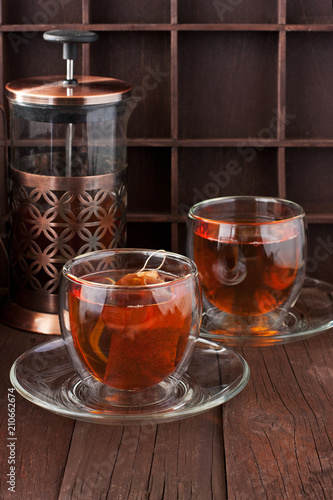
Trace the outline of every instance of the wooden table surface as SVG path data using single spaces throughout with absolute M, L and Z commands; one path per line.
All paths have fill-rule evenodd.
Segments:
M 245 499 L 333 499 L 333 329 L 308 340 L 272 347 L 236 349 L 246 358 L 251 370 L 251 380 L 243 391 L 225 404 L 198 416 L 176 422 L 147 426 L 108 426 L 85 423 L 55 415 L 32 404 L 16 393 L 15 493 L 8 491 L 9 458 L 8 435 L 8 406 L 7 395 L 11 386 L 8 375 L 11 365 L 19 355 L 32 346 L 51 338 L 17 331 L 0 324 L 1 394 L 1 442 L 0 475 L 1 499 L 37 500 L 102 499 L 120 500 L 131 499 L 172 500 Z

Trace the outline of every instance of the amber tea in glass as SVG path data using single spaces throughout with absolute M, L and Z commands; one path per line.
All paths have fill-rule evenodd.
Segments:
M 89 375 L 94 380 L 108 387 L 119 400 L 119 393 L 145 393 L 144 401 L 151 400 L 147 393 L 152 387 L 153 401 L 160 396 L 161 389 L 155 390 L 161 383 L 171 387 L 187 368 L 200 325 L 201 311 L 199 284 L 194 263 L 185 257 L 165 252 L 160 252 L 133 250 L 116 250 L 96 252 L 74 259 L 64 267 L 62 295 L 66 296 L 63 309 L 63 335 L 67 339 L 71 355 L 77 369 L 83 376 Z M 122 398 L 130 405 L 130 399 Z M 165 386 L 162 392 L 167 392 Z
M 112 291 L 112 296 L 106 302 L 104 295 L 99 298 L 100 292 L 86 294 L 80 285 L 73 284 L 68 294 L 70 323 L 75 347 L 82 361 L 98 380 L 112 387 L 120 389 L 143 389 L 161 382 L 175 370 L 183 357 L 191 330 L 192 316 L 192 304 L 191 295 L 187 293 L 187 284 L 181 285 L 172 290 L 173 276 L 160 271 L 156 277 L 156 283 L 169 283 L 170 286 L 154 292 L 149 290 L 132 290 Z M 82 277 L 88 282 L 101 284 L 118 283 L 128 275 L 126 269 L 92 274 Z
M 204 295 L 206 314 L 210 315 L 214 325 L 233 330 L 250 331 L 254 333 L 268 332 L 278 327 L 285 315 L 298 297 L 304 278 L 305 241 L 304 224 L 304 213 L 301 207 L 289 201 L 270 198 L 242 197 L 234 197 L 209 200 L 195 205 L 190 212 L 191 229 L 189 233 L 190 251 L 197 265 Z

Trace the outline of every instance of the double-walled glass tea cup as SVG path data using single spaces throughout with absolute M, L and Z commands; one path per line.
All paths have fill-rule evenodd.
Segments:
M 189 253 L 196 263 L 202 287 L 205 321 L 211 331 L 216 333 L 226 331 L 240 336 L 270 334 L 274 335 L 298 297 L 305 277 L 306 238 L 305 233 L 305 215 L 302 207 L 290 201 L 272 198 L 242 196 L 213 199 L 196 204 L 190 209 L 188 239 Z
M 167 398 L 188 367 L 200 329 L 201 312 L 200 288 L 196 266 L 189 258 L 163 251 L 120 249 L 94 252 L 77 257 L 67 263 L 63 268 L 60 289 L 60 322 L 63 337 L 76 370 L 98 403 L 128 406 L 140 406 L 159 402 Z

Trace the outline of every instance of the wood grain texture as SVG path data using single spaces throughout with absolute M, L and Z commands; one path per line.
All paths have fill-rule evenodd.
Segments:
M 161 24 L 170 22 L 170 0 L 160 0 L 157 2 L 154 0 L 141 0 L 139 3 L 135 0 L 112 0 L 112 3 L 108 0 L 99 0 L 98 2 L 94 1 L 90 1 L 90 18 L 92 23 L 129 23 L 133 24 L 138 23 L 142 24 L 151 23 Z
M 177 498 L 182 500 L 208 498 L 225 499 L 224 469 L 222 447 L 221 410 L 217 409 L 202 416 L 168 424 L 118 427 L 99 426 L 77 422 L 59 499 L 63 500 L 99 498 L 129 500 L 133 498 L 157 500 L 161 498 L 171 500 Z
M 0 324 L 0 417 L 0 498 L 4 500 L 19 498 L 30 500 L 56 500 L 64 471 L 74 423 L 73 420 L 61 418 L 30 403 L 16 393 L 16 453 L 16 487 L 15 494 L 7 490 L 7 479 L 6 475 L 9 471 L 7 442 L 8 432 L 7 425 L 8 421 L 7 400 L 8 388 L 12 387 L 9 378 L 10 367 L 18 356 L 30 348 L 46 340 L 46 337 L 17 331 Z
M 179 213 L 183 213 L 194 204 L 209 198 L 238 195 L 278 196 L 278 166 L 277 149 L 248 147 L 240 144 L 239 148 L 202 148 L 198 150 L 193 148 L 182 148 L 179 152 L 179 170 L 181 174 L 179 180 Z
M 127 33 L 114 32 L 110 33 L 100 33 L 99 42 L 91 45 L 90 56 L 91 74 L 118 78 L 130 82 L 133 87 L 132 94 L 137 104 L 129 120 L 128 137 L 170 137 L 171 124 L 170 99 L 170 34 L 165 32 L 133 32 Z
M 287 4 L 287 0 L 278 0 L 278 13 L 277 20 L 278 18 L 278 23 L 284 25 L 286 22 L 286 16 Z
M 287 45 L 286 68 L 287 77 L 286 90 L 286 99 L 287 113 L 289 117 L 289 123 L 286 123 L 286 138 L 332 138 L 333 132 L 333 120 L 328 103 L 330 102 L 331 90 L 333 82 L 333 72 L 329 65 L 330 58 L 333 48 L 333 39 L 330 33 L 287 33 Z
M 331 2 L 323 0 L 320 0 L 314 3 L 310 0 L 295 0 L 291 1 L 281 0 L 287 3 L 287 22 L 292 24 L 303 23 L 311 24 L 312 23 L 325 24 L 333 22 L 333 15 Z
M 278 184 L 279 198 L 281 198 L 285 199 L 286 197 L 286 174 L 285 170 L 286 166 L 285 161 L 285 148 L 280 147 L 278 150 Z
M 333 401 L 331 388 L 333 371 L 333 334 L 329 332 L 304 342 L 261 349 L 244 349 L 243 354 L 249 363 L 251 371 L 251 380 L 246 390 L 237 398 L 225 406 L 224 416 L 225 440 L 226 467 L 228 480 L 228 498 L 237 500 L 290 498 L 295 499 L 331 499 L 333 494 Z
M 277 137 L 271 123 L 276 121 L 277 105 L 277 79 L 278 37 L 276 33 L 248 32 L 182 32 L 178 34 L 179 96 L 179 137 L 183 138 L 254 137 L 260 139 Z
M 58 23 L 82 23 L 81 0 L 61 0 L 54 2 L 43 2 L 33 1 L 27 2 L 24 0 L 16 0 L 13 2 L 10 0 L 2 0 L 3 12 L 2 16 L 4 24 L 17 24 L 21 25 L 32 24 L 30 25 L 39 24 L 50 25 Z
M 288 180 L 287 185 L 287 196 L 303 206 L 306 213 L 313 214 L 325 213 L 333 215 L 333 199 L 331 185 L 331 170 L 328 159 L 332 159 L 333 149 L 301 148 L 288 148 L 286 151 L 286 175 Z M 302 174 L 302 190 L 299 189 L 300 163 L 302 166 L 301 170 Z M 314 172 L 313 165 L 317 165 Z M 317 196 L 320 191 L 320 197 Z
M 229 2 L 216 1 L 210 2 L 199 0 L 179 0 L 179 23 L 223 23 L 227 24 L 238 23 L 256 24 L 261 23 L 273 23 L 277 22 L 277 0 L 253 0 L 250 2 L 233 1 Z
M 125 31 L 166 31 L 170 32 L 175 31 L 244 31 L 249 32 L 253 31 L 276 32 L 329 32 L 333 31 L 333 22 L 320 24 L 316 23 L 285 24 L 261 23 L 197 23 L 172 24 L 168 23 L 104 23 L 88 23 L 76 21 L 72 23 L 68 22 L 55 23 L 58 29 L 82 29 L 83 27 L 87 30 L 102 32 Z M 13 23 L 7 24 L 5 23 L 0 26 L 0 32 L 17 32 L 21 33 L 28 32 L 43 32 L 49 30 L 54 29 L 55 24 L 42 24 L 30 22 L 32 23 Z
M 16 395 L 17 458 L 16 497 L 25 500 L 88 500 L 92 499 L 115 500 L 193 500 L 210 499 L 214 500 L 301 499 L 330 500 L 333 495 L 332 467 L 333 461 L 333 401 L 331 388 L 333 371 L 333 340 L 332 330 L 307 341 L 267 348 L 245 348 L 241 350 L 251 367 L 251 378 L 247 387 L 233 399 L 222 406 L 201 415 L 169 424 L 117 427 L 90 424 L 72 420 L 47 412 Z M 8 373 L 11 365 L 18 355 L 30 347 L 46 340 L 46 337 L 16 331 L 0 324 L 1 387 L 0 428 L 0 495 L 5 500 L 14 498 L 6 489 L 7 449 L 7 396 L 9 384 Z

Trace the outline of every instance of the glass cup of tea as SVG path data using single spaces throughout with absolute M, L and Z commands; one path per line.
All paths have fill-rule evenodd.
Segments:
M 92 252 L 72 259 L 63 267 L 60 286 L 60 322 L 62 334 L 75 369 L 95 399 L 97 408 L 99 403 L 123 406 L 140 406 L 159 402 L 168 398 L 188 367 L 200 329 L 201 317 L 201 295 L 197 269 L 193 261 L 186 257 L 171 252 L 133 249 L 118 249 Z
M 302 207 L 290 201 L 274 198 L 250 196 L 239 196 L 212 199 L 195 204 L 189 211 L 188 252 L 197 265 L 203 296 L 203 327 L 213 333 L 225 332 L 240 336 L 267 335 L 276 334 L 291 307 L 295 304 L 301 290 L 305 275 L 306 240 L 305 231 L 305 215 Z

